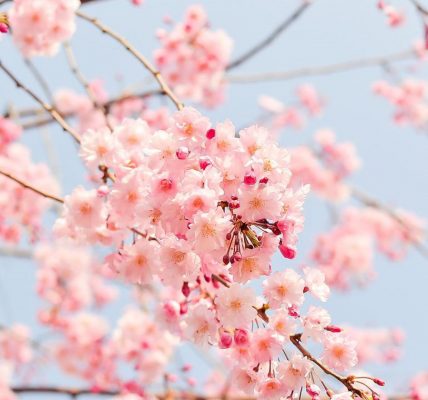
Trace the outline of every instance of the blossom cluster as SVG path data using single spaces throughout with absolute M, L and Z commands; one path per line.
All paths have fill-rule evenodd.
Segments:
M 403 11 L 399 10 L 395 7 L 393 5 L 389 4 L 383 0 L 379 0 L 377 4 L 378 9 L 383 12 L 387 19 L 388 25 L 392 27 L 398 27 L 404 24 L 406 17 L 405 13 Z
M 334 202 L 342 201 L 348 198 L 350 193 L 349 188 L 344 182 L 347 177 L 359 168 L 360 161 L 356 153 L 355 146 L 349 142 L 338 143 L 334 133 L 330 130 L 325 129 L 318 131 L 315 135 L 316 148 L 312 148 L 308 146 L 300 146 L 290 150 L 291 158 L 291 163 L 290 168 L 292 172 L 292 180 L 293 184 L 304 182 L 311 185 L 311 189 L 321 197 Z
M 232 48 L 232 42 L 229 36 L 222 30 L 215 31 L 210 29 L 207 14 L 201 6 L 196 5 L 189 7 L 185 15 L 184 21 L 178 24 L 169 32 L 160 29 L 157 34 L 162 46 L 154 52 L 155 61 L 163 76 L 179 97 L 203 104 L 207 106 L 215 106 L 223 101 L 225 87 L 224 76 Z
M 396 123 L 402 125 L 411 125 L 422 130 L 426 128 L 428 120 L 428 106 L 427 99 L 428 87 L 425 81 L 411 79 L 407 79 L 398 84 L 392 84 L 385 81 L 379 81 L 373 84 L 373 89 L 374 93 L 383 97 L 389 101 L 395 108 L 393 118 Z
M 17 398 L 9 388 L 11 381 L 13 371 L 31 360 L 33 356 L 33 352 L 31 348 L 30 333 L 26 326 L 18 324 L 15 324 L 7 328 L 0 328 L 0 398 L 6 400 L 14 400 Z
M 166 329 L 179 338 L 189 340 L 199 345 L 216 347 L 232 371 L 235 390 L 239 393 L 265 399 L 280 399 L 303 387 L 312 398 L 317 399 L 321 391 L 309 377 L 314 365 L 311 359 L 303 356 L 296 345 L 313 341 L 322 347 L 321 360 L 327 367 L 337 371 L 347 371 L 357 364 L 356 343 L 331 323 L 331 317 L 323 307 L 311 306 L 304 314 L 302 308 L 307 292 L 325 302 L 330 290 L 325 282 L 323 273 L 315 269 L 304 269 L 304 277 L 288 267 L 272 273 L 271 260 L 277 249 L 287 259 L 295 258 L 297 237 L 303 226 L 302 206 L 309 187 L 291 182 L 290 158 L 287 150 L 278 147 L 269 131 L 257 125 L 237 131 L 229 120 L 212 126 L 209 120 L 193 108 L 185 108 L 172 116 L 165 130 L 152 129 L 145 120 L 126 119 L 111 131 L 105 128 L 87 131 L 82 137 L 80 153 L 92 177 L 98 176 L 97 189 L 77 188 L 65 198 L 62 215 L 55 224 L 55 234 L 75 241 L 116 247 L 116 251 L 105 258 L 105 265 L 125 281 L 141 286 L 156 285 L 164 287 L 156 308 L 156 318 L 160 329 Z M 138 317 L 132 314 L 123 324 L 125 333 L 113 335 L 113 340 L 119 338 L 123 358 L 139 357 L 132 344 L 138 335 Z M 325 150 L 326 161 L 339 171 L 351 168 L 336 162 L 348 150 L 336 145 L 330 135 L 320 141 Z M 112 345 L 98 350 L 96 355 L 108 358 L 96 365 L 111 365 L 111 370 L 99 371 L 97 385 L 115 382 L 112 373 L 114 366 L 110 361 Z M 264 277 L 262 298 L 246 284 Z M 62 349 L 65 361 L 80 351 L 67 352 L 72 344 L 68 343 Z M 155 366 L 143 369 L 157 371 L 156 357 L 148 361 Z M 91 343 L 94 352 L 94 343 L 103 343 L 95 338 Z M 102 323 L 90 322 L 101 329 Z M 159 360 L 159 372 L 165 364 Z M 97 337 L 106 335 L 104 328 Z M 285 351 L 286 359 L 278 361 Z
M 375 276 L 373 268 L 374 247 L 393 260 L 403 259 L 412 244 L 420 242 L 424 234 L 424 222 L 413 215 L 397 209 L 395 217 L 377 209 L 370 207 L 360 208 L 348 207 L 343 210 L 339 222 L 331 231 L 318 235 L 312 254 L 312 258 L 318 268 L 324 272 L 329 285 L 343 289 L 348 288 L 352 282 L 363 284 Z
M 404 332 L 398 328 L 386 329 L 388 328 L 361 328 L 346 326 L 348 327 L 342 327 L 345 333 L 357 343 L 356 349 L 359 367 L 363 364 L 376 362 L 377 363 L 390 363 L 398 360 L 402 354 L 401 349 L 404 339 Z
M 19 242 L 24 231 L 28 231 L 29 237 L 32 241 L 38 236 L 44 214 L 50 205 L 50 201 L 46 199 L 5 176 L 0 175 L 0 238 L 6 242 L 15 243 Z M 55 195 L 58 191 L 58 186 L 47 165 L 42 163 L 36 164 L 32 162 L 29 149 L 16 141 L 21 136 L 21 128 L 7 119 L 0 117 L 0 170 L 24 181 L 30 182 L 39 189 Z
M 64 242 L 50 244 L 46 243 L 38 246 L 34 257 L 39 266 L 37 273 L 37 292 L 40 298 L 49 303 L 49 308 L 39 313 L 39 318 L 43 323 L 55 326 L 62 324 L 63 314 L 69 312 L 76 312 L 92 306 L 101 306 L 113 300 L 117 294 L 115 289 L 104 280 L 108 272 L 101 264 L 96 262 L 88 249 Z
M 15 42 L 25 57 L 40 56 L 51 56 L 56 54 L 61 43 L 69 39 L 73 34 L 76 28 L 75 23 L 75 12 L 78 8 L 80 4 L 80 0 L 14 0 L 8 14 L 10 24 Z
M 325 101 L 319 94 L 314 87 L 308 84 L 305 84 L 298 87 L 296 91 L 296 95 L 297 101 L 287 105 L 276 99 L 270 96 L 264 95 L 259 97 L 259 105 L 263 110 L 267 112 L 270 120 L 268 124 L 269 128 L 274 132 L 278 132 L 286 128 L 301 129 L 305 124 L 307 117 L 314 117 L 319 116 L 322 112 L 324 107 Z

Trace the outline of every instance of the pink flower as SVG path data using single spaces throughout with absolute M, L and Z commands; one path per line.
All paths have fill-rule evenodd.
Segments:
M 213 310 L 209 308 L 206 304 L 202 303 L 190 309 L 185 319 L 185 326 L 184 331 L 186 338 L 200 345 L 204 345 L 208 343 L 215 340 L 217 331 L 217 324 Z
M 312 368 L 312 363 L 308 359 L 303 357 L 300 355 L 294 355 L 289 361 L 285 361 L 281 362 L 278 366 L 278 376 L 280 380 L 284 382 L 285 385 L 289 391 L 298 391 L 301 387 L 305 385 L 307 376 Z
M 114 263 L 114 268 L 129 282 L 141 284 L 148 284 L 153 282 L 154 274 L 158 272 L 159 268 L 159 245 L 154 241 L 150 241 L 143 238 L 138 240 L 133 245 L 125 245 L 120 252 L 120 257 Z
M 322 301 L 327 301 L 330 293 L 330 289 L 325 282 L 325 277 L 323 273 L 317 269 L 305 267 L 304 270 L 306 286 L 313 295 Z
M 223 326 L 233 328 L 246 328 L 257 315 L 256 307 L 256 297 L 253 289 L 236 284 L 232 284 L 229 288 L 225 287 L 222 287 L 218 290 L 215 302 L 217 309 L 217 316 Z
M 305 285 L 303 280 L 297 273 L 290 269 L 287 269 L 282 272 L 276 272 L 273 274 L 263 282 L 264 290 L 264 294 L 269 302 L 269 306 L 274 309 L 284 306 L 290 307 L 294 305 L 298 306 L 302 304 L 304 300 L 303 290 Z
M 244 221 L 254 221 L 265 218 L 270 220 L 277 221 L 281 215 L 282 209 L 279 192 L 276 188 L 271 186 L 262 187 L 258 186 L 259 187 L 250 187 L 242 188 L 239 194 L 240 204 L 239 212 Z
M 264 380 L 261 380 L 258 384 L 256 389 L 258 394 L 257 398 L 261 399 L 272 400 L 279 400 L 288 394 L 284 386 L 284 385 L 279 379 L 273 378 L 268 378 Z
M 57 53 L 60 44 L 70 38 L 73 34 L 75 30 L 75 12 L 78 8 L 80 4 L 79 0 L 19 0 L 14 2 L 12 7 L 9 11 L 9 18 L 12 29 L 14 39 L 20 49 L 27 58 L 36 55 L 53 55 Z
M 281 353 L 282 349 L 282 338 L 278 335 L 273 330 L 267 329 L 260 329 L 255 331 L 251 339 L 251 352 L 255 362 L 258 363 L 262 363 L 270 361 L 275 360 L 277 356 Z
M 338 370 L 343 371 L 348 370 L 357 364 L 357 356 L 355 348 L 357 343 L 348 339 L 344 335 L 338 334 L 333 334 L 324 341 L 324 351 L 322 357 L 323 362 L 329 367 Z
M 193 219 L 193 223 L 190 227 L 189 233 L 189 237 L 194 242 L 194 246 L 197 251 L 201 253 L 213 251 L 225 247 L 226 234 L 231 230 L 232 224 L 229 217 L 219 208 L 205 212 L 200 212 L 195 215 Z
M 329 314 L 325 309 L 319 307 L 311 306 L 310 307 L 306 315 L 303 319 L 304 333 L 304 337 L 311 337 L 313 340 L 320 341 L 324 338 L 325 329 L 331 322 L 331 318 Z
M 420 372 L 411 380 L 410 384 L 411 390 L 413 397 L 417 400 L 423 400 L 427 398 L 428 398 L 428 372 Z

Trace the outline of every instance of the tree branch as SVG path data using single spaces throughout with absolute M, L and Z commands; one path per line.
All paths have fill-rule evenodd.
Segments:
M 393 62 L 397 62 L 415 58 L 416 54 L 414 50 L 406 50 L 401 52 L 379 57 L 373 57 L 354 60 L 317 67 L 305 67 L 283 72 L 270 72 L 257 74 L 239 75 L 231 75 L 227 76 L 228 81 L 232 83 L 252 83 L 268 81 L 274 81 L 287 80 L 311 76 L 318 76 L 331 74 L 339 72 L 344 72 L 364 68 L 387 65 Z
M 275 40 L 289 27 L 297 20 L 310 5 L 312 1 L 305 1 L 288 17 L 278 26 L 264 39 L 246 52 L 230 63 L 226 68 L 226 70 L 230 70 L 235 68 L 239 66 L 257 54 L 272 43 Z
M 52 106 L 46 103 L 32 91 L 21 83 L 9 69 L 5 67 L 0 60 L 0 68 L 8 75 L 11 80 L 13 80 L 17 87 L 22 89 L 48 112 L 54 120 L 56 120 L 63 130 L 69 133 L 73 137 L 76 142 L 80 143 L 80 137 L 78 133 L 70 126 L 56 109 Z
M 113 38 L 129 51 L 153 76 L 158 83 L 161 89 L 167 97 L 171 99 L 177 109 L 180 110 L 185 106 L 178 99 L 172 91 L 158 70 L 132 45 L 123 37 L 119 34 L 113 31 L 108 27 L 96 19 L 85 14 L 80 11 L 76 11 L 76 15 L 92 24 L 96 27 L 102 32 Z
M 30 190 L 44 197 L 55 201 L 59 203 L 63 203 L 64 201 L 62 198 L 46 192 L 33 186 L 26 182 L 18 178 L 13 175 L 1 170 L 0 171 L 0 175 L 2 175 L 14 181 L 25 188 Z
M 112 127 L 109 122 L 108 116 L 108 112 L 105 106 L 99 103 L 94 95 L 89 83 L 83 75 L 79 68 L 73 51 L 71 46 L 69 42 L 65 42 L 63 45 L 66 55 L 67 60 L 70 68 L 73 74 L 83 87 L 92 103 L 94 108 L 102 112 L 104 116 L 105 122 L 107 127 L 112 131 Z

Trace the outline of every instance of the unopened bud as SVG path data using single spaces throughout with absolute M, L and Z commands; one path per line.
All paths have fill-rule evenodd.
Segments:
M 178 159 L 183 160 L 187 159 L 190 153 L 189 149 L 188 148 L 183 146 L 184 147 L 179 147 L 176 152 L 176 155 Z
M 244 183 L 247 185 L 254 185 L 257 181 L 257 179 L 254 173 L 251 171 L 252 172 L 247 172 L 244 177 Z
M 204 170 L 210 165 L 212 165 L 212 163 L 209 157 L 205 156 L 201 156 L 199 160 L 199 165 L 202 170 Z
M 211 140 L 212 139 L 215 137 L 216 133 L 215 129 L 212 128 L 210 129 L 206 132 L 206 135 L 207 139 Z

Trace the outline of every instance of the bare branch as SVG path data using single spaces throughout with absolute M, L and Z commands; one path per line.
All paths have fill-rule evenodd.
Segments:
M 365 68 L 383 66 L 387 65 L 394 62 L 404 61 L 410 59 L 416 58 L 416 54 L 414 50 L 411 49 L 389 55 L 378 57 L 373 57 L 354 60 L 317 67 L 304 67 L 288 71 L 276 72 L 270 72 L 257 74 L 239 75 L 230 75 L 226 78 L 232 83 L 252 83 L 268 81 L 275 81 L 295 79 L 297 78 L 313 76 L 319 76 Z
M 375 208 L 387 214 L 393 219 L 402 227 L 405 232 L 411 232 L 412 228 L 399 214 L 395 209 L 387 205 L 382 203 L 378 200 L 356 188 L 350 186 L 351 195 L 357 200 L 369 207 Z M 412 243 L 413 245 L 423 256 L 428 258 L 428 248 L 419 240 L 417 238 L 411 237 Z
M 17 247 L 12 247 L 8 246 L 6 247 L 0 247 L 0 256 L 4 257 L 25 258 L 32 258 L 34 252 L 30 249 L 21 248 Z
M 96 19 L 85 14 L 80 11 L 76 11 L 76 15 L 85 20 L 91 23 L 101 31 L 114 39 L 118 42 L 124 47 L 135 57 L 140 61 L 143 65 L 153 76 L 158 83 L 161 89 L 167 97 L 169 97 L 174 104 L 177 109 L 181 110 L 184 106 L 177 98 L 160 73 L 140 52 L 123 37 L 119 34 L 113 31 L 108 27 Z
M 67 60 L 70 68 L 73 74 L 83 87 L 92 103 L 94 108 L 97 109 L 103 113 L 106 125 L 112 132 L 112 127 L 109 122 L 108 113 L 106 107 L 99 103 L 94 95 L 89 83 L 83 75 L 79 68 L 73 51 L 71 46 L 69 42 L 65 42 L 63 45 L 66 55 Z
M 0 175 L 2 175 L 14 181 L 25 188 L 30 190 L 46 198 L 48 198 L 60 203 L 63 203 L 64 201 L 63 199 L 55 195 L 46 192 L 33 186 L 30 184 L 18 178 L 13 175 L 1 170 L 0 171 Z
M 27 66 L 35 78 L 39 83 L 46 97 L 52 104 L 54 103 L 52 94 L 50 89 L 44 77 L 43 76 L 35 66 L 31 60 L 27 58 L 24 58 L 24 61 Z
M 311 3 L 310 1 L 306 1 L 301 4 L 297 9 L 278 26 L 265 38 L 260 42 L 243 54 L 229 64 L 226 69 L 229 70 L 233 69 L 239 66 L 254 56 L 267 47 L 275 40 L 301 16 L 305 10 L 309 7 Z
M 80 137 L 78 133 L 70 126 L 56 109 L 52 106 L 46 103 L 32 91 L 21 83 L 9 69 L 5 67 L 0 60 L 0 68 L 13 80 L 17 87 L 22 89 L 31 97 L 37 102 L 50 114 L 53 119 L 57 121 L 64 131 L 68 132 L 74 139 L 76 142 L 80 143 Z

